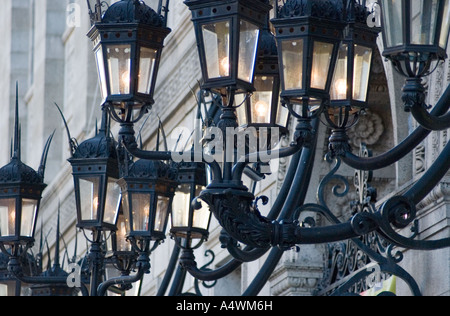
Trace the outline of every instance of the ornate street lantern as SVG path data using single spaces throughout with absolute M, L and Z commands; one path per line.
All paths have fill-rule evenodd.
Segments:
M 83 142 L 75 149 L 73 154 L 69 161 L 72 166 L 74 182 L 77 212 L 77 227 L 95 231 L 110 230 L 116 230 L 115 225 L 120 199 L 120 188 L 117 182 L 119 178 L 119 167 L 117 159 L 116 144 L 114 140 L 109 136 L 108 117 L 105 110 L 103 114 L 102 126 L 96 136 Z
M 206 187 L 206 171 L 204 163 L 191 163 L 180 163 L 178 167 L 178 181 L 179 185 L 174 198 L 171 216 L 172 221 L 171 234 L 176 239 L 177 236 L 185 241 L 180 244 L 184 247 L 191 247 L 191 240 L 200 240 L 197 247 L 209 237 L 209 226 L 211 217 L 211 213 L 208 206 L 200 200 L 195 200 Z
M 397 70 L 405 76 L 410 78 L 421 77 L 430 73 L 431 65 L 433 61 L 446 59 L 450 22 L 450 0 L 380 0 L 382 15 L 382 20 L 384 47 L 383 55 L 392 61 Z
M 215 90 L 224 95 L 227 87 L 232 89 L 237 93 L 244 93 L 253 91 L 254 72 L 259 35 L 259 31 L 265 24 L 271 7 L 268 0 L 230 0 L 226 1 L 210 0 L 186 0 L 185 3 L 192 12 L 192 20 L 194 24 L 203 77 L 202 88 Z
M 101 92 L 104 104 L 108 107 L 114 119 L 120 122 L 134 122 L 140 119 L 154 102 L 153 97 L 158 70 L 165 37 L 171 32 L 166 26 L 165 18 L 155 12 L 142 1 L 138 0 L 122 0 L 111 5 L 100 20 L 93 20 L 94 24 L 88 34 L 94 45 L 94 50 L 96 58 Z
M 43 182 L 43 175 L 34 170 L 20 161 L 20 155 L 16 152 L 13 156 L 9 164 L 0 169 L 0 242 L 4 245 L 13 245 L 20 244 L 25 245 L 34 241 L 34 235 L 41 197 L 42 193 L 46 186 Z
M 270 128 L 271 127 L 276 127 L 280 128 L 280 134 L 285 134 L 287 130 L 289 111 L 279 103 L 280 85 L 280 81 L 277 48 L 275 38 L 271 32 L 266 28 L 261 33 L 258 50 L 254 84 L 255 90 L 250 97 L 236 98 L 236 103 L 241 105 L 237 110 L 237 114 L 238 122 L 241 127 L 254 127 L 258 130 L 262 127 Z
M 46 186 L 44 183 L 44 174 L 46 161 L 48 152 L 53 135 L 50 136 L 45 146 L 41 161 L 41 165 L 37 171 L 28 166 L 21 161 L 21 139 L 19 123 L 18 100 L 16 97 L 16 109 L 14 143 L 13 150 L 10 163 L 0 169 L 0 243 L 3 251 L 5 244 L 16 249 L 9 254 L 16 255 L 18 254 L 13 252 L 18 250 L 17 246 L 30 246 L 34 241 L 34 236 L 42 193 Z M 16 85 L 16 93 L 18 96 L 18 88 Z
M 320 108 L 325 100 L 329 100 L 329 93 L 339 46 L 342 39 L 342 33 L 344 26 L 342 15 L 343 10 L 342 1 L 334 0 L 288 0 L 278 10 L 276 19 L 272 19 L 278 46 L 281 80 L 281 96 L 289 107 L 294 108 L 298 117 L 305 117 L 311 112 Z
M 159 161 L 145 160 L 139 160 L 130 166 L 128 174 L 119 180 L 122 191 L 122 204 L 126 225 L 127 237 L 133 241 L 159 241 L 164 240 L 168 217 L 171 211 L 173 197 L 178 184 L 176 181 L 176 170 L 163 162 Z
M 344 39 L 340 46 L 330 91 L 330 104 L 325 115 L 328 122 L 333 128 L 344 128 L 352 126 L 357 120 L 358 115 L 361 110 L 367 108 L 367 101 L 369 90 L 369 80 L 371 71 L 371 67 L 374 51 L 377 47 L 376 40 L 380 29 L 367 26 L 367 18 L 369 13 L 365 7 L 354 0 L 348 1 L 347 13 L 347 17 L 348 24 L 344 31 Z

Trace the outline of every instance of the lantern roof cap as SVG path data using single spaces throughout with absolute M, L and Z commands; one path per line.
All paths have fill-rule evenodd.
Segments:
M 278 12 L 278 18 L 284 18 L 303 17 L 308 16 L 327 19 L 334 20 L 343 20 L 343 13 L 344 11 L 343 2 L 339 0 L 287 0 L 283 6 L 279 7 Z
M 138 0 L 122 0 L 117 2 L 110 6 L 101 19 L 101 23 L 141 23 L 156 27 L 165 27 L 165 21 L 164 17 L 157 13 L 151 8 L 142 1 Z
M 11 183 L 41 184 L 43 183 L 43 178 L 40 174 L 30 167 L 25 164 L 17 158 L 13 158 L 10 163 L 0 169 L 0 184 Z
M 110 137 L 108 137 L 103 133 L 98 133 L 96 136 L 81 143 L 76 149 L 73 155 L 73 159 L 94 158 L 116 158 L 115 143 Z
M 177 176 L 177 169 L 161 161 L 153 160 L 148 160 L 140 159 L 132 164 L 129 168 L 127 178 L 142 178 L 155 180 L 162 179 L 175 181 Z
M 278 53 L 276 41 L 275 36 L 267 29 L 263 29 L 261 32 L 260 40 L 258 48 L 258 58 L 270 58 L 270 57 L 278 59 Z
M 96 129 L 96 133 L 94 137 L 86 140 L 79 145 L 72 148 L 73 155 L 70 160 L 75 159 L 95 159 L 93 158 L 117 159 L 116 146 L 116 142 L 113 138 L 109 136 L 110 132 L 110 121 L 107 112 L 103 110 L 100 131 Z M 67 124 L 61 111 L 60 111 L 67 129 L 69 139 L 71 139 Z

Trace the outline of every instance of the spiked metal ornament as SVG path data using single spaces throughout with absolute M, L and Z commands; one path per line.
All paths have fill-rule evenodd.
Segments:
M 38 171 L 36 171 L 21 161 L 21 135 L 19 123 L 18 85 L 16 83 L 16 111 L 14 135 L 14 139 L 10 163 L 0 169 L 0 243 L 3 248 L 6 245 L 14 246 L 17 245 L 23 245 L 27 246 L 33 243 L 37 217 L 39 209 L 42 193 L 46 186 L 44 183 L 44 174 L 47 157 L 49 149 L 54 133 L 48 139 L 45 146 Z

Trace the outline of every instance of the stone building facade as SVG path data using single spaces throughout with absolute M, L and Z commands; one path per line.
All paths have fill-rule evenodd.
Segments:
M 37 236 L 42 232 L 53 255 L 55 243 L 55 231 L 58 207 L 60 204 L 62 236 L 68 256 L 84 257 L 87 251 L 84 234 L 76 229 L 75 201 L 71 168 L 67 161 L 70 151 L 62 121 L 54 104 L 58 104 L 63 111 L 72 136 L 80 142 L 95 135 L 96 119 L 100 119 L 100 97 L 95 62 L 90 40 L 85 36 L 91 26 L 85 0 L 3 0 L 0 16 L 0 38 L 3 46 L 0 52 L 0 107 L 3 114 L 0 118 L 0 166 L 8 163 L 14 119 L 15 83 L 19 83 L 19 100 L 24 162 L 36 169 L 47 137 L 56 130 L 47 165 L 46 178 L 47 187 L 41 205 Z M 157 118 L 161 118 L 167 137 L 169 149 L 175 147 L 181 127 L 191 130 L 195 127 L 196 95 L 201 77 L 196 44 L 190 13 L 181 0 L 171 0 L 168 25 L 173 31 L 166 40 L 155 95 L 156 103 L 142 132 L 145 149 L 156 148 Z M 403 140 L 415 127 L 415 122 L 401 107 L 401 90 L 404 80 L 377 54 L 372 70 L 370 109 L 355 128 L 349 133 L 355 153 L 363 142 L 375 155 L 385 152 Z M 312 245 L 299 247 L 285 252 L 260 295 L 308 295 L 317 294 L 327 271 L 328 245 Z M 431 133 L 425 141 L 397 164 L 375 172 L 370 185 L 377 189 L 379 203 L 396 193 L 405 190 L 429 167 L 449 140 L 448 131 Z M 404 251 L 404 257 L 400 265 L 414 277 L 424 295 L 450 295 L 450 248 L 429 252 Z M 450 178 L 444 180 L 419 206 L 419 239 L 438 239 L 450 236 Z M 264 264 L 267 256 L 253 262 L 245 264 L 210 288 L 201 286 L 203 295 L 236 295 L 245 291 Z M 151 256 L 151 274 L 146 275 L 141 285 L 141 295 L 155 295 L 162 281 L 174 244 L 169 237 Z M 358 199 L 353 182 L 356 171 L 342 164 L 338 172 L 348 183 L 348 191 L 340 197 L 332 194 L 332 187 L 338 183 L 329 182 L 324 199 L 338 217 L 345 221 L 351 213 L 350 203 Z M 327 152 L 329 130 L 321 124 L 314 169 L 307 198 L 308 203 L 316 203 L 317 188 L 334 165 L 323 159 Z M 213 250 L 215 257 L 209 268 L 217 268 L 232 259 L 228 252 L 219 246 L 220 227 L 213 221 L 209 239 L 196 253 L 199 267 L 209 262 L 211 258 L 205 254 L 205 250 Z M 271 162 L 271 174 L 257 184 L 256 192 L 274 201 L 286 175 L 289 158 Z M 427 80 L 429 104 L 434 105 L 450 83 L 450 63 L 447 59 Z M 399 280 L 397 287 L 397 295 L 411 295 L 408 287 Z M 195 281 L 188 276 L 183 292 L 192 291 Z M 270 203 L 261 210 L 265 215 L 270 209 Z M 146 0 L 147 4 L 154 5 L 158 0 Z M 324 220 L 316 215 L 315 221 L 319 223 Z M 117 133 L 117 125 L 112 128 Z M 130 294 L 136 293 L 138 286 Z

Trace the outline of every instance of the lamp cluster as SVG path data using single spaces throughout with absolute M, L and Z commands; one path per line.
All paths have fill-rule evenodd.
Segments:
M 180 248 L 190 251 L 207 239 L 210 219 L 212 212 L 232 238 L 257 248 L 272 246 L 287 248 L 298 242 L 315 241 L 295 223 L 269 222 L 259 214 L 254 197 L 242 183 L 242 176 L 253 152 L 237 163 L 224 157 L 222 164 L 210 161 L 172 163 L 170 152 L 145 152 L 137 147 L 133 126 L 151 108 L 164 41 L 170 31 L 160 8 L 158 13 L 139 0 L 121 0 L 112 5 L 104 14 L 97 12 L 88 36 L 93 42 L 102 97 L 103 117 L 102 126 L 96 136 L 73 148 L 71 160 L 75 189 L 78 227 L 92 232 L 93 252 L 98 250 L 105 231 L 112 232 L 111 253 L 122 262 L 121 269 L 129 272 L 134 263 L 141 273 L 149 270 L 148 255 L 165 237 L 170 213 L 172 222 L 170 232 Z M 312 130 L 311 121 L 322 114 L 331 129 L 330 148 L 336 156 L 348 151 L 347 129 L 356 124 L 359 113 L 367 108 L 372 60 L 380 28 L 368 27 L 367 20 L 369 14 L 364 1 L 346 0 L 286 0 L 281 7 L 276 0 L 275 17 L 269 21 L 269 13 L 273 8 L 268 0 L 186 0 L 185 4 L 191 9 L 203 78 L 200 88 L 222 96 L 222 115 L 218 126 L 225 131 L 227 127 L 254 128 L 259 132 L 266 128 L 278 128 L 286 134 L 290 115 L 295 117 L 298 123 L 293 146 L 279 151 L 280 157 L 293 155 L 310 142 Z M 421 77 L 431 72 L 433 62 L 445 59 L 450 23 L 449 0 L 381 0 L 385 55 L 408 80 L 404 92 L 413 95 L 409 109 L 423 108 Z M 0 170 L 0 241 L 3 251 L 8 244 L 14 248 L 32 243 L 41 194 L 45 187 L 42 176 L 22 176 L 31 173 L 28 168 L 20 163 L 20 155 L 14 152 L 11 164 Z M 358 216 L 342 232 L 342 239 L 366 232 L 361 227 L 375 228 L 374 219 Z M 126 276 L 105 283 L 99 294 L 111 285 L 134 282 L 138 278 Z M 121 124 L 118 142 L 110 136 L 110 117 Z M 329 230 L 318 242 L 329 236 L 332 241 L 341 238 L 338 232 Z M 206 163 L 211 168 L 212 180 L 209 186 L 206 180 Z M 99 276 L 93 274 L 90 287 L 97 288 Z M 101 258 L 93 263 L 93 272 L 102 264 Z

